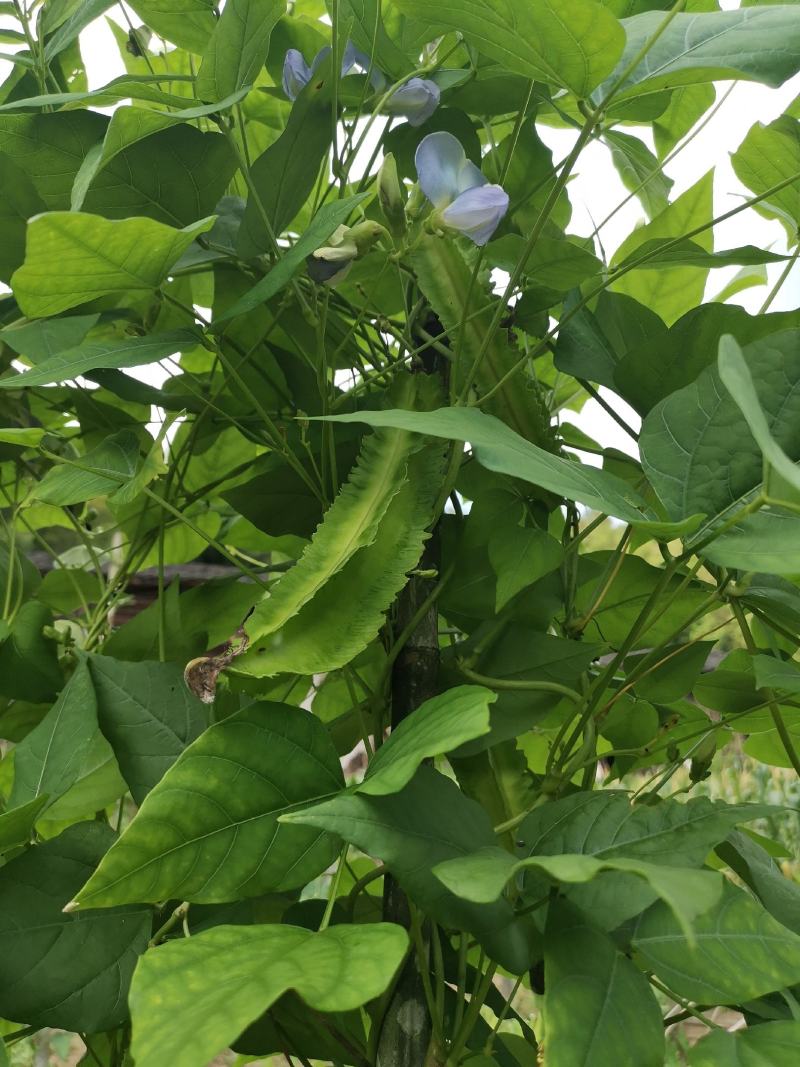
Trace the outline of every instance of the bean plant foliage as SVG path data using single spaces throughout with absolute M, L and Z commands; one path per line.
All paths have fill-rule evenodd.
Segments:
M 0 969 L 1 1063 L 23 1036 L 56 1027 L 82 1036 L 86 1065 L 202 1067 L 224 1052 L 351 1065 L 659 1067 L 669 1021 L 726 1009 L 741 1025 L 712 1029 L 688 1053 L 691 1065 L 795 1064 L 800 1043 L 800 887 L 778 865 L 782 849 L 749 825 L 784 809 L 709 800 L 701 785 L 718 755 L 733 743 L 766 765 L 800 769 L 800 310 L 770 310 L 797 257 L 800 220 L 800 107 L 747 131 L 731 161 L 748 194 L 728 214 L 752 211 L 784 225 L 788 249 L 716 245 L 712 171 L 677 196 L 664 169 L 734 81 L 779 86 L 800 70 L 800 8 L 751 1 L 732 11 L 705 0 L 519 0 L 130 0 L 126 27 L 109 18 L 124 74 L 89 89 L 78 35 L 113 6 L 106 0 L 0 3 L 9 75 L 0 88 L 0 475 L 3 539 L 0 549 Z M 603 145 L 642 216 L 614 254 L 572 220 L 571 180 Z M 630 436 L 632 456 L 596 442 L 569 417 L 598 396 Z M 757 315 L 725 300 L 764 280 L 770 263 L 773 285 Z M 146 571 L 158 594 L 139 614 L 123 609 Z M 713 271 L 742 267 L 717 300 Z M 562 158 L 545 146 L 551 129 L 569 133 Z M 184 566 L 199 558 L 216 567 L 189 582 Z M 625 422 L 617 397 L 642 417 L 640 432 Z

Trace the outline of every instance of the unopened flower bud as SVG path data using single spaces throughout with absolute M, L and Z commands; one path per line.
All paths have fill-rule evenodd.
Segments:
M 378 175 L 378 191 L 379 199 L 384 216 L 392 233 L 398 237 L 402 237 L 406 231 L 405 203 L 406 199 L 405 190 L 399 178 L 395 156 L 391 153 L 386 153 Z

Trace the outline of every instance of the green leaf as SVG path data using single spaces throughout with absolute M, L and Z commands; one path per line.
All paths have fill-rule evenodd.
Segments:
M 108 656 L 94 655 L 88 659 L 96 693 L 98 721 L 105 737 L 110 743 L 135 802 L 140 806 L 146 795 L 160 780 L 187 746 L 198 737 L 208 725 L 208 709 L 190 693 L 184 683 L 181 669 L 174 664 L 143 661 L 134 663 L 115 660 Z
M 0 428 L 0 443 L 22 448 L 37 447 L 47 431 L 33 427 L 28 428 L 23 427 Z
M 0 151 L 11 157 L 16 165 L 27 174 L 47 211 L 69 210 L 73 184 L 85 157 L 92 147 L 103 139 L 108 122 L 106 117 L 95 112 L 82 111 L 77 113 L 23 114 L 0 114 Z
M 663 576 L 663 570 L 636 556 L 629 555 L 622 562 L 612 585 L 593 614 L 592 619 L 584 628 L 585 635 L 594 641 L 605 641 L 615 648 L 621 647 L 636 624 L 638 618 Z M 663 608 L 653 612 L 642 626 L 634 648 L 658 646 L 682 626 L 684 620 L 702 607 L 711 589 L 700 583 L 685 583 L 682 577 L 675 575 L 668 582 Z M 576 610 L 582 615 L 592 610 L 599 592 L 597 576 L 593 573 L 586 582 L 579 569 L 579 584 L 575 599 Z M 613 565 L 610 551 L 583 556 L 582 566 L 596 562 L 604 567 Z
M 146 25 L 156 33 L 182 48 L 198 54 L 203 53 L 217 24 L 214 14 L 214 0 L 131 0 L 130 6 Z
M 0 331 L 0 341 L 33 362 L 38 363 L 51 358 L 64 350 L 79 346 L 89 332 L 99 322 L 99 314 L 90 314 L 35 321 L 12 326 Z
M 716 362 L 719 340 L 725 333 L 730 333 L 743 345 L 800 324 L 800 316 L 795 312 L 753 316 L 738 306 L 707 303 L 691 310 L 667 330 L 652 329 L 623 355 L 614 376 L 617 390 L 643 415 L 670 394 L 694 382 L 702 371 Z
M 495 836 L 488 816 L 483 808 L 463 795 L 453 781 L 426 766 L 421 766 L 411 781 L 399 792 L 384 796 L 343 793 L 329 801 L 284 817 L 283 822 L 306 824 L 335 834 L 371 855 L 383 860 L 415 903 L 447 928 L 466 929 L 476 936 L 489 954 L 515 973 L 520 973 L 531 962 L 523 930 L 514 923 L 510 904 L 505 899 L 483 905 L 468 903 L 450 893 L 432 873 L 432 867 L 438 863 L 494 843 Z
M 22 845 L 29 843 L 37 819 L 47 800 L 46 796 L 39 796 L 21 806 L 0 814 L 0 853 L 4 852 Z
M 61 212 L 52 212 L 36 217 L 28 226 L 26 260 L 10 279 L 14 294 L 24 314 L 30 317 L 49 316 L 99 297 L 154 290 L 164 279 L 169 269 L 198 235 L 209 230 L 214 220 L 205 219 L 179 231 L 144 217 L 110 221 L 90 214 Z
M 85 343 L 58 353 L 40 362 L 32 369 L 9 378 L 0 379 L 0 389 L 14 389 L 45 385 L 76 378 L 98 368 L 126 368 L 154 363 L 162 359 L 179 354 L 183 350 L 198 345 L 202 339 L 200 333 L 190 330 L 177 330 L 170 333 L 128 337 L 122 341 L 116 339 Z
M 136 971 L 130 997 L 133 1026 L 132 1054 L 138 1067 L 196 1067 L 211 1060 L 285 993 L 293 989 L 312 1010 L 328 1013 L 350 1011 L 382 994 L 405 956 L 409 937 L 400 926 L 379 923 L 372 925 L 332 926 L 318 933 L 288 925 L 220 926 L 187 939 L 171 942 L 147 954 Z M 208 980 L 224 973 L 225 981 Z
M 338 15 L 340 26 L 345 26 L 352 20 L 351 38 L 368 57 L 374 55 L 374 65 L 377 69 L 398 78 L 408 73 L 412 68 L 412 61 L 419 55 L 420 47 L 408 55 L 402 50 L 403 34 L 407 21 L 404 15 L 382 6 L 381 0 L 339 0 Z M 330 0 L 325 1 L 330 14 L 333 5 Z M 427 38 L 423 37 L 419 44 L 424 44 Z
M 294 103 L 285 129 L 252 164 L 250 193 L 237 240 L 238 253 L 248 259 L 273 249 L 273 238 L 281 234 L 295 218 L 315 187 L 321 166 L 328 155 L 332 136 L 330 95 L 323 68 L 319 76 L 311 81 Z
M 736 152 L 732 154 L 731 163 L 738 178 L 757 195 L 765 193 L 772 187 L 800 172 L 800 120 L 783 115 L 769 126 L 758 123 L 753 126 Z M 778 218 L 785 227 L 790 243 L 795 243 L 800 222 L 800 193 L 797 180 L 755 207 L 757 211 L 770 218 Z
M 682 934 L 673 915 L 663 903 L 656 904 L 641 917 L 634 931 L 632 943 L 647 969 L 652 970 L 675 994 L 701 1003 L 720 1004 L 737 1004 L 798 983 L 800 979 L 800 938 L 775 921 L 764 908 L 746 893 L 729 885 L 720 903 L 696 920 L 694 928 L 697 945 L 693 949 Z
M 682 86 L 728 79 L 757 81 L 778 87 L 800 69 L 800 29 L 795 12 L 785 5 L 765 8 L 678 14 L 624 81 L 615 102 Z M 616 70 L 596 94 L 600 99 L 605 91 L 633 61 L 664 21 L 664 13 L 652 11 L 625 20 L 626 45 Z
M 115 836 L 105 823 L 91 822 L 71 826 L 58 837 L 36 846 L 0 868 L 0 1010 L 4 1017 L 39 1027 L 50 1026 L 90 1034 L 120 1026 L 127 1018 L 126 993 L 136 961 L 146 947 L 151 927 L 150 908 L 127 908 L 76 916 L 63 915 L 62 907 L 94 869 Z
M 793 693 L 800 692 L 800 668 L 792 661 L 785 661 L 772 656 L 758 655 L 753 657 L 752 661 L 755 672 L 757 687 L 762 688 L 767 687 Z
M 203 133 L 184 122 L 153 133 L 115 151 L 109 160 L 105 144 L 96 159 L 96 168 L 80 207 L 87 212 L 113 219 L 123 219 L 133 216 L 147 217 L 172 226 L 184 226 L 211 215 L 239 165 L 236 155 L 225 137 L 215 133 Z
M 272 29 L 286 9 L 283 0 L 230 0 L 226 4 L 204 56 L 197 77 L 195 89 L 198 98 L 205 101 L 219 101 L 245 86 L 254 84 L 267 56 Z
M 363 201 L 368 194 L 360 194 L 324 205 L 317 213 L 303 234 L 291 248 L 287 250 L 265 276 L 232 306 L 214 319 L 213 328 L 217 331 L 221 324 L 250 311 L 269 300 L 284 288 L 297 270 L 311 253 L 324 244 L 337 227 L 345 222 L 355 207 Z
M 474 408 L 441 408 L 432 412 L 392 411 L 369 411 L 326 417 L 332 421 L 363 422 L 375 427 L 392 427 L 432 436 L 469 442 L 481 464 L 491 470 L 525 480 L 548 490 L 632 523 L 654 517 L 648 513 L 643 499 L 622 480 L 601 470 L 564 459 L 554 455 L 525 440 L 499 420 Z
M 137 435 L 128 428 L 107 438 L 73 463 L 63 463 L 51 468 L 34 488 L 32 494 L 35 499 L 61 506 L 79 503 L 97 496 L 112 494 L 134 477 L 139 463 L 139 443 Z
M 761 902 L 774 918 L 796 934 L 800 934 L 800 886 L 790 874 L 787 878 L 770 854 L 748 834 L 735 831 L 722 843 L 716 847 L 717 854 L 755 893 Z
M 733 1031 L 714 1029 L 689 1050 L 688 1062 L 691 1067 L 747 1067 L 793 1067 L 800 1044 L 800 1021 L 787 1020 L 769 1022 Z
M 516 594 L 559 567 L 564 557 L 562 546 L 553 537 L 541 530 L 514 526 L 504 526 L 492 535 L 488 545 L 489 557 L 497 577 L 496 600 L 496 610 L 498 614 Z
M 718 360 L 719 377 L 740 410 L 764 458 L 784 481 L 800 491 L 800 470 L 789 458 L 772 435 L 766 416 L 761 407 L 749 367 L 736 340 L 728 334 L 720 340 Z M 800 343 L 800 333 L 795 337 Z
M 668 206 L 670 191 L 674 183 L 660 168 L 659 162 L 644 142 L 639 138 L 612 129 L 603 135 L 611 149 L 612 160 L 627 190 L 637 195 L 649 218 L 653 218 Z
M 612 290 L 630 296 L 656 311 L 669 325 L 702 300 L 708 267 L 676 266 L 653 271 L 634 269 L 617 280 L 612 280 Z M 649 223 L 635 230 L 624 240 L 612 258 L 612 265 L 615 269 L 642 256 L 654 241 L 678 238 L 695 227 L 711 221 L 712 211 L 713 170 L 709 172 L 669 205 Z M 691 240 L 710 253 L 713 247 L 711 227 Z
M 0 281 L 7 283 L 15 270 L 23 263 L 25 251 L 25 238 L 28 219 L 44 210 L 44 204 L 29 177 L 8 154 L 0 151 L 0 227 L 3 233 L 3 240 L 0 246 Z
M 549 1067 L 662 1067 L 664 1060 L 664 1031 L 660 1008 L 645 976 L 617 948 L 608 936 L 593 926 L 585 916 L 565 902 L 558 900 L 549 906 L 545 936 L 545 1010 L 547 1023 L 547 1054 Z
M 245 628 L 253 642 L 279 630 L 339 572 L 358 550 L 373 543 L 385 512 L 403 484 L 412 442 L 411 433 L 402 429 L 373 435 L 365 441 L 357 463 L 348 480 L 325 515 L 312 540 L 294 567 L 273 586 L 268 597 L 256 607 Z M 406 391 L 414 386 L 409 382 Z
M 797 555 L 797 546 L 800 542 L 800 515 L 769 508 L 749 516 L 703 549 L 703 555 L 717 565 L 749 572 L 777 575 L 797 576 L 800 572 L 800 562 Z
M 639 440 L 644 470 L 670 515 L 677 520 L 701 510 L 714 517 L 740 505 L 762 482 L 763 464 L 761 451 L 739 406 L 720 380 L 720 371 L 712 366 L 701 373 L 695 383 L 676 392 L 657 405 L 645 418 Z M 800 458 L 800 330 L 781 332 L 747 345 L 743 354 L 755 384 L 754 390 L 766 421 L 767 431 L 789 458 Z M 763 424 L 758 433 L 763 437 Z
M 757 265 L 787 261 L 790 257 L 778 254 L 750 245 L 714 252 L 708 251 L 693 241 L 688 240 L 674 243 L 674 239 L 663 238 L 646 242 L 633 253 L 627 262 L 632 262 L 646 256 L 647 260 L 639 269 L 661 269 L 665 267 L 690 266 L 709 268 L 720 268 L 733 265 Z
M 690 868 L 701 866 L 712 849 L 737 825 L 765 814 L 770 809 L 759 805 L 728 805 L 699 798 L 683 803 L 665 801 L 655 806 L 632 806 L 624 792 L 606 791 L 602 793 L 576 794 L 534 810 L 516 831 L 518 859 L 576 853 L 593 856 L 599 860 L 624 858 L 661 866 Z M 569 891 L 569 898 L 608 929 L 613 929 L 645 908 L 655 899 L 655 894 L 637 877 L 623 871 L 606 873 L 602 878 Z M 522 882 L 525 897 L 535 900 L 547 892 L 548 881 L 529 871 Z M 673 882 L 667 874 L 665 884 Z
M 288 705 L 259 701 L 211 727 L 183 752 L 145 799 L 136 817 L 76 897 L 76 907 L 99 906 L 145 900 L 185 899 L 202 903 L 224 902 L 303 886 L 323 870 L 336 855 L 336 844 L 323 832 L 278 823 L 279 815 L 337 792 L 344 785 L 338 758 L 322 724 L 309 713 Z
M 622 27 L 609 11 L 591 0 L 474 0 L 467 5 L 452 0 L 432 6 L 425 0 L 396 0 L 402 12 L 430 28 L 432 36 L 457 30 L 484 55 L 502 65 L 505 70 L 571 90 L 583 98 L 610 73 L 622 53 L 625 39 Z
M 260 635 L 256 646 L 234 663 L 233 671 L 261 677 L 284 673 L 313 674 L 334 670 L 350 662 L 376 637 L 395 598 L 407 581 L 407 574 L 419 561 L 434 518 L 433 508 L 443 472 L 444 458 L 440 448 L 433 447 L 411 456 L 407 475 L 380 519 L 373 540 L 356 551 L 272 636 Z M 258 612 L 261 619 L 270 603 L 269 599 Z M 352 596 L 352 589 L 359 589 L 358 597 Z
M 425 759 L 449 752 L 465 742 L 488 733 L 490 728 L 489 707 L 496 699 L 496 694 L 481 686 L 466 685 L 456 687 L 426 701 L 393 730 L 387 741 L 378 749 L 357 792 L 377 796 L 395 793 L 406 786 Z
M 53 625 L 52 613 L 42 604 L 34 600 L 29 600 L 21 606 L 10 624 L 10 633 L 0 647 L 0 693 L 18 699 L 41 703 L 50 702 L 63 687 L 63 679 L 58 665 L 57 646 L 52 639 L 43 635 L 44 627 Z
M 669 867 L 623 857 L 599 860 L 593 856 L 582 854 L 565 854 L 550 856 L 534 856 L 515 862 L 513 857 L 502 848 L 482 849 L 473 855 L 449 861 L 434 868 L 434 873 L 454 894 L 478 903 L 488 903 L 500 896 L 507 883 L 519 873 L 529 869 L 541 872 L 554 881 L 568 884 L 589 882 L 605 871 L 623 871 L 643 879 L 672 910 L 690 944 L 693 940 L 692 923 L 695 916 L 711 908 L 721 894 L 723 886 L 720 875 L 706 871 L 688 871 L 684 868 Z
M 35 729 L 16 747 L 14 758 L 15 776 L 10 802 L 14 807 L 28 803 L 38 797 L 46 797 L 48 806 L 64 795 L 78 779 L 83 762 L 98 728 L 95 694 L 85 659 L 81 659 L 53 707 Z

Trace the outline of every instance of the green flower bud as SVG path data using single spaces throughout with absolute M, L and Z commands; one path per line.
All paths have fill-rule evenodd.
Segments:
M 386 153 L 378 177 L 378 194 L 382 210 L 391 231 L 396 237 L 402 237 L 406 231 L 405 203 L 406 197 L 404 188 L 399 178 L 395 158 L 392 153 Z

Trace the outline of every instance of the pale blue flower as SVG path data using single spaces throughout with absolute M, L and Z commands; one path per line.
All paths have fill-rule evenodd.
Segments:
M 384 111 L 391 115 L 399 115 L 405 117 L 411 126 L 420 126 L 430 118 L 440 103 L 440 89 L 436 83 L 429 79 L 413 78 L 395 91 L 384 106 Z
M 485 245 L 508 210 L 509 197 L 500 185 L 490 184 L 478 167 L 468 160 L 461 144 L 451 133 L 441 131 L 427 135 L 418 146 L 416 160 L 420 188 L 433 205 L 443 225 L 461 232 L 479 246 Z
M 286 96 L 293 101 L 314 76 L 321 65 L 331 53 L 331 47 L 325 46 L 317 54 L 309 66 L 302 53 L 295 49 L 288 49 L 284 60 L 282 84 Z M 369 57 L 348 41 L 343 56 L 341 71 L 341 76 L 344 77 L 355 69 L 365 73 L 369 70 L 370 62 Z M 373 87 L 377 92 L 386 82 L 381 72 L 373 68 L 370 78 Z

